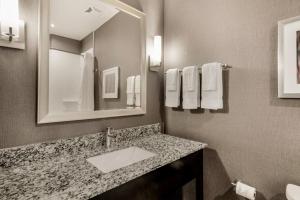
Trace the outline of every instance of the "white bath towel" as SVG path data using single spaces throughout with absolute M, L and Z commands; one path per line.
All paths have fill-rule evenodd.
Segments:
M 134 87 L 135 83 L 135 76 L 131 76 L 127 78 L 127 88 L 126 92 L 127 96 L 127 105 L 130 106 L 134 106 L 135 98 L 135 85 Z
M 141 82 L 141 77 L 142 76 L 138 75 L 136 76 L 135 77 L 135 105 L 136 107 L 140 107 L 141 105 L 141 86 L 140 88 Z
M 190 67 L 185 67 L 183 70 L 183 109 L 197 109 L 199 106 L 200 108 L 200 83 L 198 67 L 196 66 L 188 66 Z
M 202 66 L 202 91 L 201 108 L 208 109 L 216 110 L 219 109 L 223 109 L 223 87 L 222 68 L 222 64 L 220 63 L 209 63 Z
M 168 107 L 178 107 L 180 104 L 180 90 L 181 80 L 180 76 L 179 71 L 178 69 L 168 69 L 166 73 L 166 82 L 170 81 L 170 84 L 166 83 L 165 100 L 165 106 Z M 171 85 L 173 84 L 173 81 L 175 85 Z

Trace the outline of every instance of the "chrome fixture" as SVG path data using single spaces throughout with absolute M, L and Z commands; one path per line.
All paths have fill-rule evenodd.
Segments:
M 222 64 L 221 67 L 222 65 L 222 69 L 226 71 L 227 70 L 231 69 L 233 67 L 227 64 Z M 198 69 L 201 74 L 202 67 L 200 66 L 199 65 Z M 179 71 L 180 72 L 182 72 L 181 68 Z M 197 66 L 198 66 L 198 65 L 197 64 Z M 165 73 L 166 75 L 166 72 Z

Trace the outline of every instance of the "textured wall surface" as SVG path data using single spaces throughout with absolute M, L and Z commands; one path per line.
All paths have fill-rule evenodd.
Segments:
M 0 148 L 8 147 L 38 142 L 82 135 L 96 132 L 103 129 L 108 126 L 116 128 L 128 127 L 161 122 L 161 104 L 160 93 L 162 86 L 162 75 L 155 73 L 148 73 L 148 93 L 147 114 L 143 116 L 126 117 L 111 119 L 104 119 L 84 121 L 61 123 L 37 126 L 36 124 L 37 72 L 37 61 L 38 13 L 38 0 L 20 0 L 20 14 L 26 23 L 27 34 L 26 41 L 27 47 L 25 51 L 11 49 L 0 47 Z M 149 1 L 143 0 L 124 0 L 124 2 L 144 11 L 147 15 L 147 28 L 148 44 L 150 44 L 152 36 L 156 34 L 162 34 L 163 28 L 163 2 L 160 0 L 153 0 Z
M 276 195 L 284 192 L 286 183 L 300 184 L 300 122 L 300 99 L 292 100 L 281 100 L 277 98 L 277 21 L 287 18 L 300 15 L 300 0 L 228 0 L 224 1 L 220 0 L 165 0 L 165 69 L 215 61 L 227 63 L 233 66 L 229 73 L 225 74 L 225 101 L 227 105 L 225 111 L 214 113 L 199 111 L 195 112 L 167 109 L 166 114 L 167 133 L 204 142 L 209 144 L 210 149 L 205 152 L 205 200 L 225 199 L 225 193 L 230 186 L 230 180 L 239 179 L 256 187 L 260 193 L 257 199 L 277 199 Z

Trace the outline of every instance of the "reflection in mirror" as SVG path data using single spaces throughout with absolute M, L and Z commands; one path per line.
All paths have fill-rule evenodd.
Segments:
M 49 114 L 92 111 L 99 110 L 126 109 L 140 107 L 141 81 L 142 49 L 141 23 L 138 18 L 124 12 L 110 4 L 100 0 L 50 0 L 49 39 L 50 40 L 49 51 Z

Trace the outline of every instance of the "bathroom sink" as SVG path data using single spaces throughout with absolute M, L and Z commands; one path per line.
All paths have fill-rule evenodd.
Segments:
M 105 173 L 109 173 L 110 172 L 130 165 L 144 160 L 155 156 L 156 154 L 153 153 L 142 149 L 137 147 L 130 147 L 125 149 L 124 149 L 107 153 L 105 154 L 93 157 L 87 159 L 87 161 L 93 165 L 101 171 Z

